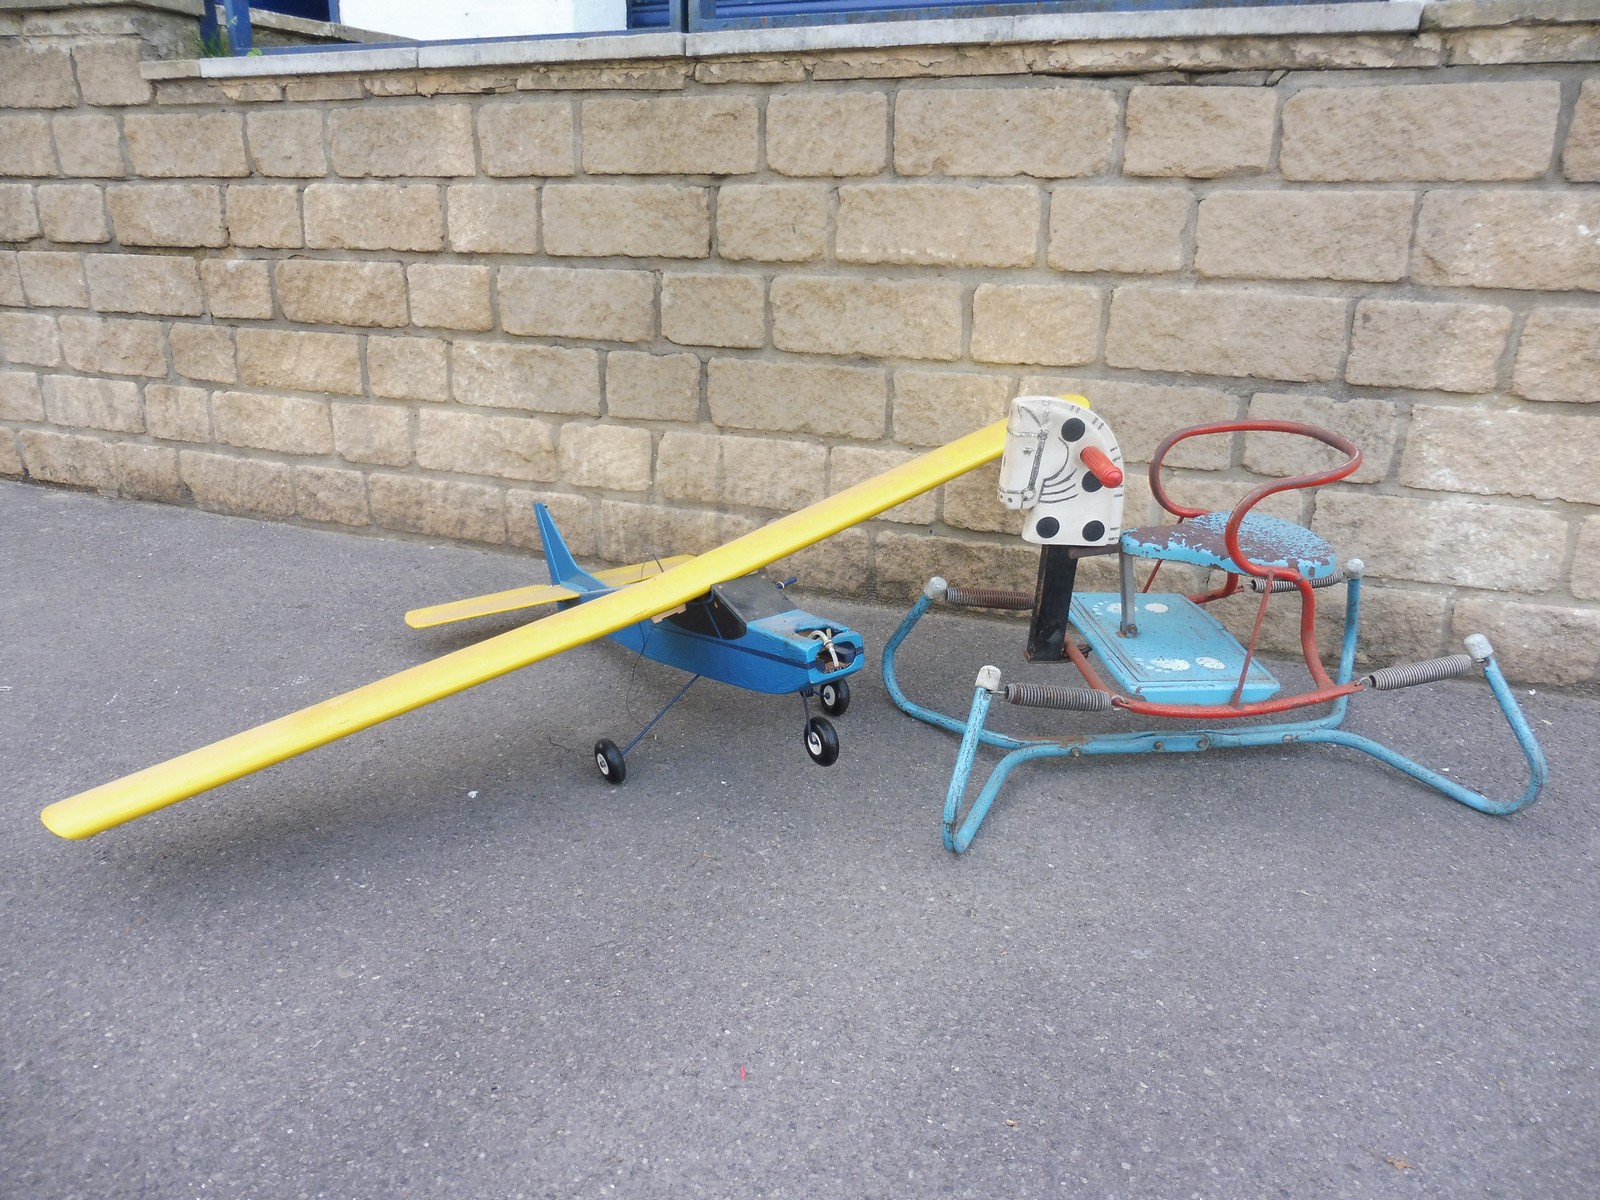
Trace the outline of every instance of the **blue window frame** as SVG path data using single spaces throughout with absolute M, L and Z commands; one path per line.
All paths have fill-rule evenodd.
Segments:
M 1303 5 L 1309 3 L 1355 3 L 1361 0 L 1048 0 L 1042 3 L 997 3 L 992 0 L 950 0 L 932 5 L 927 0 L 628 0 L 628 28 L 643 30 L 675 30 L 689 32 L 816 24 L 1063 13 L 1123 12 L 1210 8 L 1246 8 Z

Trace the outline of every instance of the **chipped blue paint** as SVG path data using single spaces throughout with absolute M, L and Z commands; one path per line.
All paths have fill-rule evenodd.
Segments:
M 1144 593 L 1137 596 L 1135 616 L 1138 632 L 1136 638 L 1119 635 L 1122 609 L 1120 593 L 1078 593 L 1072 598 L 1070 621 L 1095 651 L 1098 666 L 1118 692 L 1157 703 L 1184 704 L 1225 704 L 1231 699 L 1245 665 L 1244 650 L 1222 624 L 1201 606 L 1176 593 Z M 1242 698 L 1247 704 L 1276 695 L 1281 685 L 1259 661 L 1251 659 Z
M 1247 559 L 1258 566 L 1292 569 L 1313 582 L 1333 578 L 1338 568 L 1337 554 L 1331 544 L 1302 526 L 1273 516 L 1252 512 L 1246 514 L 1240 526 L 1239 547 Z M 1121 541 L 1122 552 L 1139 558 L 1173 560 L 1209 568 L 1238 571 L 1238 564 L 1229 557 L 1223 536 L 1230 512 L 1211 512 L 1171 526 L 1148 527 L 1124 532 Z

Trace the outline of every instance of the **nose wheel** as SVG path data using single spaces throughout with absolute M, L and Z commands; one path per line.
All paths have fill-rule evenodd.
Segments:
M 623 752 L 610 739 L 601 739 L 594 745 L 594 755 L 597 768 L 602 779 L 615 786 L 624 782 L 626 775 L 626 766 Z
M 805 727 L 805 747 L 808 755 L 817 765 L 827 766 L 833 764 L 838 758 L 840 746 L 838 735 L 830 722 L 821 717 L 809 717 Z

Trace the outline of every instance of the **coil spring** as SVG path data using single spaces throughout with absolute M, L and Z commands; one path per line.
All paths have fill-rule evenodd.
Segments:
M 1326 588 L 1344 582 L 1346 578 L 1343 572 L 1336 571 L 1333 575 L 1308 581 L 1313 589 Z M 1297 584 L 1290 580 L 1275 579 L 1271 581 L 1270 590 L 1275 593 L 1297 590 Z M 1259 593 L 1267 589 L 1268 580 L 1252 576 L 1248 584 L 1250 590 Z
M 999 589 L 950 586 L 946 592 L 945 599 L 948 604 L 955 606 L 977 607 L 1012 610 L 1030 610 L 1033 606 L 1033 595 L 1026 593 Z
M 1111 694 L 1089 688 L 1079 688 L 1048 685 L 1010 683 L 1005 686 L 1004 699 L 1017 706 L 1078 711 L 1108 711 L 1113 707 Z
M 1387 691 L 1423 684 L 1460 676 L 1471 672 L 1476 664 L 1470 654 L 1458 654 L 1442 658 L 1378 669 L 1366 676 L 1364 682 L 1374 690 Z

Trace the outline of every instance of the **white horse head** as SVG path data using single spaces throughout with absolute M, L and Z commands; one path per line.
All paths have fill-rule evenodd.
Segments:
M 1081 397 L 1062 398 L 1026 395 L 1012 400 L 1000 473 L 999 499 L 1006 508 L 1028 512 L 1023 532 L 1024 541 L 1042 545 L 1101 546 L 1115 544 L 1120 535 L 1124 495 L 1121 451 L 1111 430 Z

